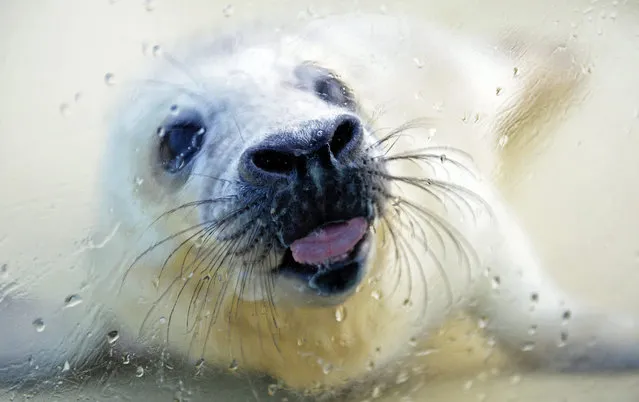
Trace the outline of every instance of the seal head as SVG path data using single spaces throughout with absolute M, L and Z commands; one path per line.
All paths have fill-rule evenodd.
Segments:
M 276 56 L 276 49 L 251 46 L 242 49 L 234 48 L 227 57 L 219 54 L 215 63 L 191 62 L 190 74 L 202 89 L 165 91 L 163 97 L 155 94 L 146 122 L 156 121 L 147 134 L 155 138 L 141 161 L 146 161 L 157 186 L 149 186 L 154 205 L 167 204 L 167 198 L 175 205 L 175 211 L 191 207 L 197 211 L 171 227 L 178 248 L 184 251 L 195 242 L 197 251 L 188 251 L 192 273 L 235 280 L 234 292 L 244 301 L 269 300 L 276 302 L 286 300 L 294 305 L 319 306 L 339 304 L 352 294 L 365 275 L 372 247 L 372 228 L 381 212 L 384 184 L 380 174 L 384 168 L 365 118 L 360 112 L 354 93 L 335 72 L 312 61 L 287 59 Z M 203 65 L 211 67 L 206 71 L 196 69 Z

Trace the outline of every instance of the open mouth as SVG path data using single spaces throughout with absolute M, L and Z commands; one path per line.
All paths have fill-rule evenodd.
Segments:
M 277 271 L 282 274 L 296 278 L 307 283 L 309 287 L 319 294 L 327 296 L 344 293 L 352 289 L 359 283 L 370 244 L 369 237 L 369 222 L 364 218 L 359 217 L 346 221 L 328 223 L 313 231 L 305 237 L 295 240 L 287 250 Z

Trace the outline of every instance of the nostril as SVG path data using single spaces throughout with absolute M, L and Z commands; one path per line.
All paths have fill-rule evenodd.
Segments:
M 331 152 L 334 156 L 338 155 L 352 143 L 356 143 L 361 134 L 361 128 L 358 122 L 351 119 L 346 119 L 339 124 L 335 129 L 329 144 Z
M 291 173 L 295 168 L 295 156 L 291 154 L 279 151 L 266 149 L 268 150 L 260 150 L 253 153 L 252 158 L 253 165 L 259 169 L 268 173 L 287 174 Z

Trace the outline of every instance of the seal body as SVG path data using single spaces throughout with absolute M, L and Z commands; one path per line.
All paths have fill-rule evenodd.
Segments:
M 83 315 L 63 341 L 66 356 L 80 363 L 106 342 L 127 351 L 153 354 L 165 347 L 171 355 L 195 365 L 211 365 L 268 374 L 294 390 L 338 390 L 404 370 L 439 378 L 485 367 L 500 368 L 534 364 L 553 369 L 628 368 L 639 363 L 633 319 L 595 313 L 587 304 L 572 300 L 545 276 L 542 262 L 505 197 L 518 178 L 513 166 L 561 124 L 562 109 L 589 84 L 575 62 L 580 55 L 557 51 L 553 44 L 529 46 L 515 38 L 496 47 L 406 19 L 367 15 L 328 18 L 303 27 L 248 29 L 224 36 L 210 35 L 162 50 L 156 64 L 118 102 L 111 116 L 100 181 L 108 239 L 96 252 L 89 277 L 93 285 Z M 81 344 L 79 339 L 89 331 L 95 336 Z

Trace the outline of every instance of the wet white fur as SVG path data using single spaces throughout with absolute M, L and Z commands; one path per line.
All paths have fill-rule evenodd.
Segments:
M 321 21 L 304 29 L 274 35 L 273 40 L 255 51 L 236 55 L 220 64 L 204 51 L 187 64 L 201 78 L 210 70 L 236 68 L 267 86 L 277 81 L 272 64 L 289 58 L 316 60 L 338 72 L 352 88 L 366 111 L 377 115 L 374 127 L 394 128 L 411 119 L 425 118 L 420 128 L 407 132 L 392 152 L 440 146 L 464 151 L 439 150 L 445 157 L 435 165 L 395 164 L 393 174 L 445 180 L 474 192 L 490 206 L 491 213 L 472 197 L 446 199 L 446 207 L 409 185 L 394 190 L 442 216 L 458 231 L 473 266 L 465 265 L 451 240 L 433 241 L 428 254 L 419 239 L 406 229 L 404 233 L 424 270 L 427 288 L 423 288 L 416 264 L 403 270 L 399 289 L 393 288 L 398 271 L 390 245 L 379 246 L 364 285 L 343 307 L 344 320 L 336 320 L 336 310 L 281 309 L 276 351 L 268 319 L 255 320 L 253 306 L 244 308 L 227 345 L 228 323 L 220 319 L 214 328 L 214 342 L 207 341 L 204 356 L 208 363 L 226 365 L 236 358 L 240 368 L 265 372 L 298 389 L 316 385 L 341 386 L 368 379 L 376 373 L 410 367 L 421 376 L 457 375 L 483 367 L 504 368 L 532 359 L 551 369 L 581 367 L 584 358 L 590 357 L 589 369 L 639 364 L 638 329 L 632 317 L 597 314 L 585 300 L 572 300 L 545 276 L 543 264 L 504 196 L 521 177 L 511 174 L 512 163 L 538 149 L 533 138 L 530 146 L 502 146 L 506 135 L 511 141 L 535 134 L 530 125 L 542 128 L 544 138 L 550 138 L 565 117 L 560 107 L 546 111 L 546 105 L 562 105 L 588 84 L 577 67 L 579 55 L 561 51 L 552 43 L 532 46 L 529 42 L 515 40 L 498 45 L 477 43 L 436 27 L 416 25 L 405 19 L 371 16 L 350 16 Z M 117 291 L 131 257 L 185 223 L 177 218 L 163 222 L 142 233 L 155 218 L 171 206 L 190 201 L 201 181 L 193 180 L 191 189 L 176 194 L 156 188 L 148 168 L 149 134 L 155 130 L 161 107 L 175 97 L 169 90 L 166 103 L 147 108 L 144 98 L 121 106 L 112 118 L 118 120 L 105 148 L 102 190 L 118 197 L 105 199 L 108 242 L 101 248 L 88 280 L 101 284 L 92 288 L 74 317 L 62 316 L 59 330 L 44 331 L 42 359 L 70 359 L 94 344 L 78 348 L 78 337 L 91 333 L 101 343 L 103 328 L 117 328 L 131 349 L 151 305 L 160 296 L 154 282 L 167 250 L 149 258 L 127 278 L 121 294 Z M 170 348 L 173 354 L 197 358 L 183 319 L 173 319 Z M 146 334 L 156 334 L 156 340 L 145 338 L 145 344 L 161 342 L 163 332 L 160 318 L 169 316 L 170 299 L 151 314 Z M 156 74 L 163 80 L 189 86 L 190 80 L 174 66 L 166 65 Z M 453 303 L 448 299 L 447 286 L 434 260 L 440 261 L 451 285 Z M 106 316 L 89 311 L 93 300 L 109 307 Z M 176 316 L 186 314 L 188 297 L 178 305 Z M 409 303 L 407 276 L 412 275 L 412 289 Z M 51 353 L 62 342 L 64 353 Z M 170 52 L 177 60 L 186 52 Z M 73 337 L 63 332 L 73 326 Z M 464 163 L 461 169 L 450 161 Z M 200 337 L 195 345 L 205 345 Z

